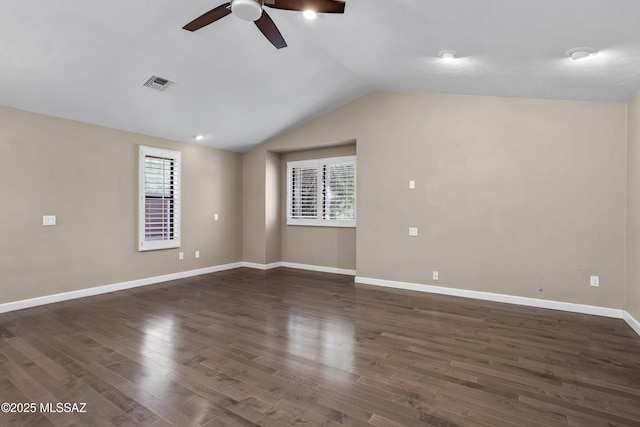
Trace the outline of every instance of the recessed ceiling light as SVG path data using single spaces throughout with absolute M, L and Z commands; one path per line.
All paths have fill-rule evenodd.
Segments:
M 591 48 L 585 47 L 581 47 L 575 48 L 569 50 L 564 54 L 574 60 L 578 60 L 582 59 L 596 55 L 597 51 Z
M 193 137 L 195 140 L 200 141 L 204 139 L 205 137 L 206 136 L 202 134 L 198 134 Z
M 304 11 L 303 12 L 303 17 L 308 20 L 313 20 L 317 18 L 317 14 L 315 11 L 311 10 L 306 10 Z
M 440 51 L 438 55 L 443 59 L 446 60 L 451 60 L 456 59 L 456 55 L 454 51 L 448 50 L 442 50 L 444 51 Z

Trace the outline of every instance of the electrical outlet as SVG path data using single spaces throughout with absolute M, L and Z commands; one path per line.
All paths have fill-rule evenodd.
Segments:
M 599 287 L 599 276 L 590 276 L 590 286 L 595 287 Z
M 179 252 L 179 260 L 184 260 L 184 254 L 183 252 Z
M 200 258 L 200 251 L 195 251 L 195 256 L 196 260 L 198 258 Z
M 416 227 L 410 227 L 409 230 L 409 236 L 416 237 L 414 236 L 418 236 L 418 228 Z
M 434 281 L 438 281 L 439 279 L 439 275 L 438 271 L 433 271 L 432 277 Z

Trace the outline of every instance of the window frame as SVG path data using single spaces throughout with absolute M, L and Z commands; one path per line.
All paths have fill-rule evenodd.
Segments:
M 289 161 L 287 162 L 286 181 L 286 225 L 303 226 L 342 227 L 356 228 L 357 206 L 357 181 L 356 154 L 346 156 Z M 323 168 L 327 166 L 352 163 L 354 168 L 353 189 L 354 219 L 332 219 L 326 218 L 327 202 L 323 189 L 326 185 L 324 179 Z M 292 173 L 295 168 L 305 168 L 307 167 L 315 167 L 317 175 L 316 182 L 317 187 L 316 192 L 316 205 L 320 211 L 317 218 L 295 218 L 291 216 L 293 205 L 292 193 L 293 181 L 293 177 Z
M 138 182 L 139 186 L 138 191 L 139 196 L 138 215 L 139 224 L 138 227 L 138 248 L 139 252 L 148 251 L 177 248 L 181 247 L 181 153 L 177 151 L 140 145 L 139 148 L 139 173 Z M 171 231 L 171 238 L 161 239 L 147 239 L 146 226 L 147 197 L 146 174 L 147 169 L 146 159 L 150 157 L 173 160 L 171 176 L 171 197 L 160 196 L 161 201 L 169 200 L 173 205 L 170 215 Z

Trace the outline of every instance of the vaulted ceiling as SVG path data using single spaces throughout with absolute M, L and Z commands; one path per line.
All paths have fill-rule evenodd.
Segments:
M 628 0 L 346 0 L 345 14 L 321 14 L 314 22 L 303 19 L 302 13 L 266 8 L 289 46 L 276 50 L 253 24 L 231 15 L 193 33 L 182 29 L 190 20 L 225 2 L 221 0 L 103 0 L 3 0 L 0 10 L 0 104 L 169 139 L 190 142 L 197 133 L 206 137 L 198 143 L 241 152 L 373 90 L 423 91 L 467 94 L 625 102 L 640 88 L 640 1 Z M 141 86 L 153 74 L 177 82 L 163 93 Z M 565 55 L 569 49 L 587 46 L 598 54 L 576 62 Z M 443 50 L 455 51 L 456 59 L 448 62 L 438 55 Z

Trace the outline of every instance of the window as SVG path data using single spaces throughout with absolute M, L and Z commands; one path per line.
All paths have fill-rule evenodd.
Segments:
M 180 152 L 144 146 L 140 146 L 139 163 L 139 251 L 173 248 L 180 247 L 180 161 L 181 157 Z
M 293 225 L 333 226 L 356 227 L 356 171 L 355 156 L 287 162 L 287 225 Z

